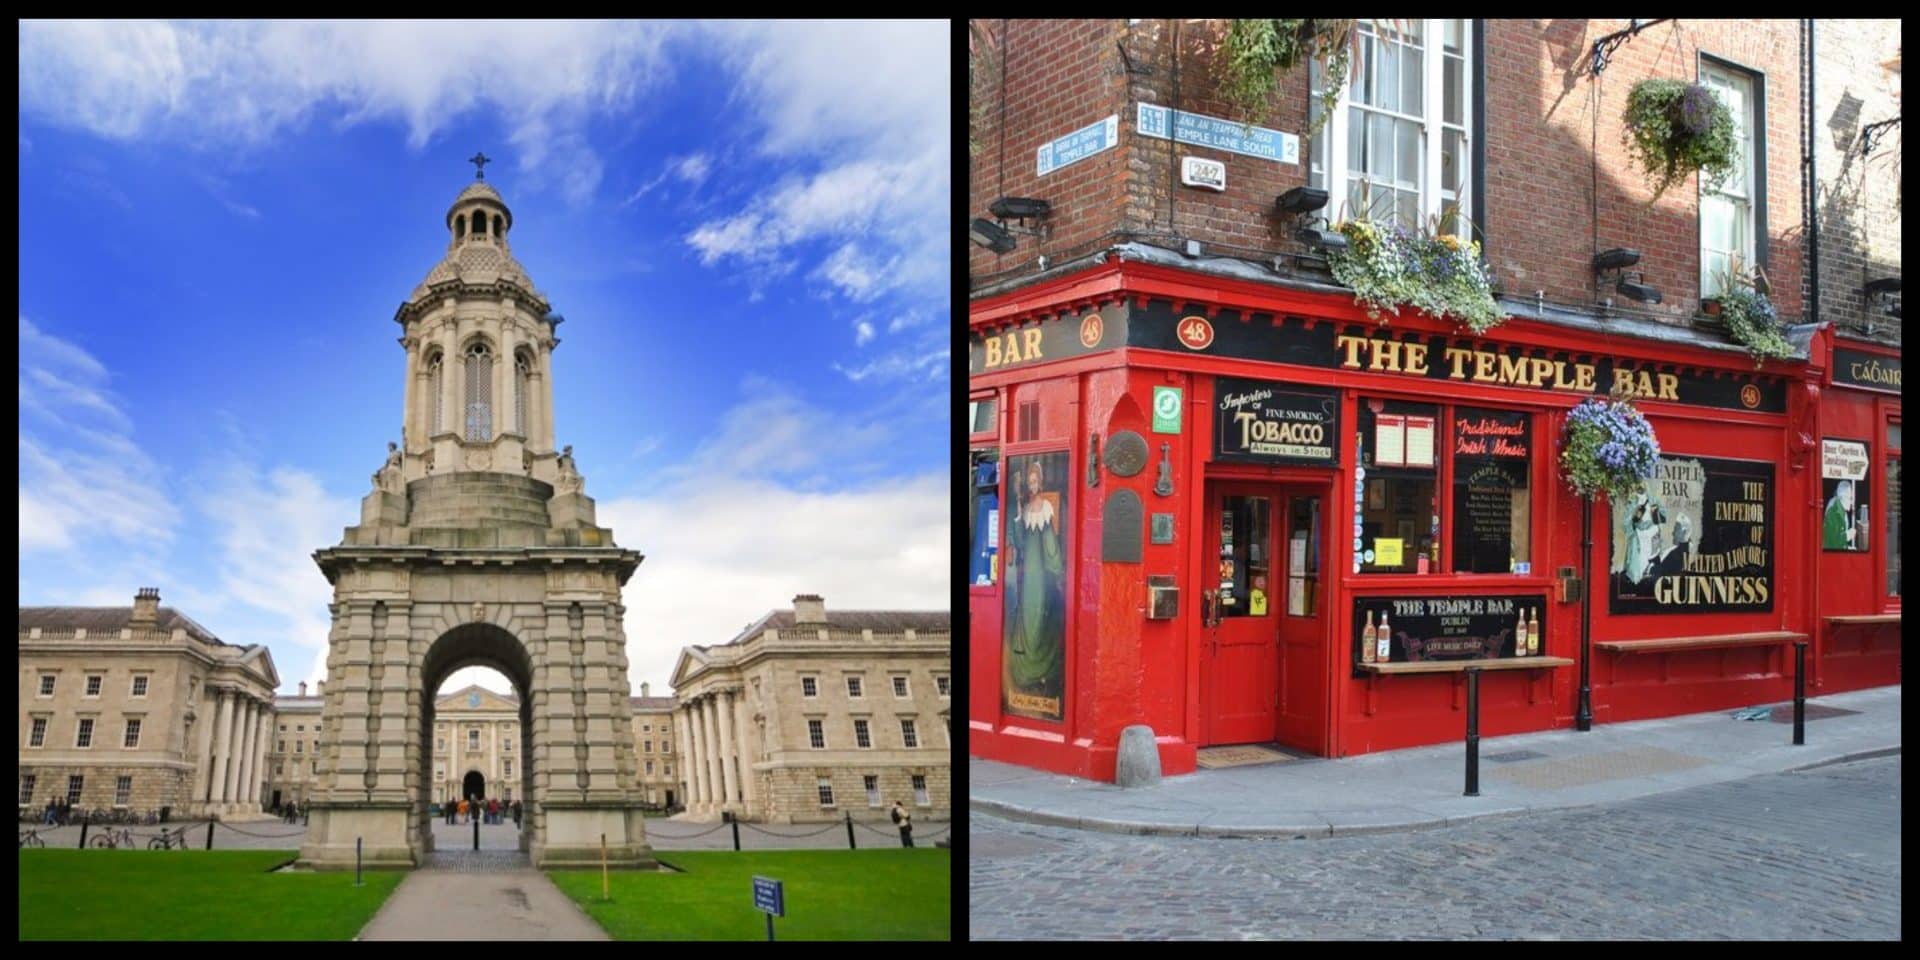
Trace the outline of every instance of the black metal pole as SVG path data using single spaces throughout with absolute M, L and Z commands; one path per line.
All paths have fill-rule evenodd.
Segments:
M 846 822 L 846 826 L 850 849 L 857 849 L 854 834 L 854 830 L 851 818 L 850 811 L 845 812 Z
M 1479 733 L 1478 718 L 1479 702 L 1478 689 L 1479 669 L 1469 667 L 1466 671 L 1467 697 L 1467 724 L 1466 743 L 1465 796 L 1472 797 L 1479 796 L 1478 785 Z
M 736 852 L 740 851 L 739 825 L 737 817 L 730 821 L 732 830 L 733 848 Z
M 480 828 L 480 823 L 479 818 L 475 817 L 470 819 L 473 829 L 473 850 L 479 851 Z
M 1795 673 L 1794 698 L 1793 745 L 1804 745 L 1805 683 L 1805 661 L 1808 644 L 1806 640 L 1797 640 L 1795 644 Z
M 362 863 L 362 846 L 363 838 L 356 837 L 356 876 L 355 887 L 363 886 Z
M 1576 715 L 1576 729 L 1582 732 L 1590 731 L 1592 723 L 1590 680 L 1590 638 L 1591 588 L 1590 563 L 1592 548 L 1592 497 L 1583 497 L 1581 573 L 1582 588 L 1581 615 L 1580 687 Z
M 773 915 L 769 913 L 766 914 L 767 934 L 767 938 L 769 942 L 775 942 L 774 932 Z
M 89 818 L 82 817 L 82 830 L 80 834 L 78 848 L 85 849 L 87 835 L 89 826 Z
M 211 850 L 213 844 L 214 824 L 211 820 L 208 823 L 207 838 L 205 848 L 207 850 Z

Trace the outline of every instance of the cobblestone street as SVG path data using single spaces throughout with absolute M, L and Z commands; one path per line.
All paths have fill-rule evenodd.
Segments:
M 1581 810 L 1482 821 L 1429 831 L 1297 841 L 1128 836 L 1026 824 L 976 814 L 970 826 L 970 927 L 973 938 L 1170 938 L 1883 939 L 1900 937 L 1900 760 L 1897 756 L 1707 786 Z

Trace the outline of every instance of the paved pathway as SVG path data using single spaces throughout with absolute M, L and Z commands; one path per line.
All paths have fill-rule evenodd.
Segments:
M 478 855 L 494 861 L 489 872 L 475 872 L 467 862 L 458 870 L 438 869 L 436 855 L 425 869 L 414 871 L 404 880 L 359 935 L 359 940 L 609 940 L 607 934 L 545 876 L 511 855 L 483 851 Z
M 1427 831 L 1296 840 L 1125 835 L 1011 821 L 975 813 L 970 826 L 970 930 L 975 939 L 1029 938 L 1552 939 L 1898 939 L 1901 933 L 1900 758 L 1888 757 L 1792 773 L 1764 775 L 1590 807 L 1475 821 Z

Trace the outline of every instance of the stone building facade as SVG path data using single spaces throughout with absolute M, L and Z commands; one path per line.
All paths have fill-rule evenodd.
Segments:
M 279 695 L 274 703 L 277 716 L 275 734 L 269 745 L 268 778 L 263 800 L 270 810 L 277 804 L 296 803 L 305 804 L 318 769 L 321 723 L 321 698 L 325 685 L 323 680 L 313 696 L 308 695 L 306 682 L 300 683 L 298 695 Z
M 829 614 L 821 596 L 800 595 L 791 610 L 771 611 L 724 645 L 685 647 L 672 677 L 678 699 L 674 737 L 677 750 L 687 758 L 678 781 L 692 819 L 714 820 L 729 812 L 751 821 L 788 823 L 842 819 L 883 820 L 895 799 L 932 818 L 950 817 L 950 615 L 945 612 L 842 611 Z
M 440 695 L 435 699 L 432 791 L 437 803 L 473 797 L 510 801 L 526 799 L 519 780 L 524 774 L 524 756 L 519 746 L 520 699 L 512 694 L 500 694 L 471 684 L 460 690 Z
M 157 588 L 140 589 L 131 608 L 19 607 L 20 711 L 19 795 L 21 807 L 44 808 L 49 799 L 71 802 L 76 809 L 125 809 L 145 813 L 167 808 L 173 818 L 211 813 L 229 819 L 259 815 L 268 733 L 274 726 L 272 692 L 279 678 L 266 647 L 229 645 L 177 610 L 160 606 Z
M 674 715 L 678 707 L 678 700 L 673 697 L 654 697 L 650 695 L 650 685 L 642 682 L 640 696 L 631 698 L 633 740 L 641 762 L 640 779 L 642 792 L 649 807 L 660 809 L 672 809 L 685 804 L 685 794 L 678 784 L 675 772 L 678 756 L 674 748 L 677 737 Z

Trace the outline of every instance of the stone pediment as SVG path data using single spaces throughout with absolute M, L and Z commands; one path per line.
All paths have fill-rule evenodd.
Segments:
M 486 712 L 493 711 L 517 712 L 519 704 L 516 698 L 499 694 L 476 685 L 470 685 L 460 690 L 437 697 L 435 703 L 436 714 L 442 715 L 464 711 Z

